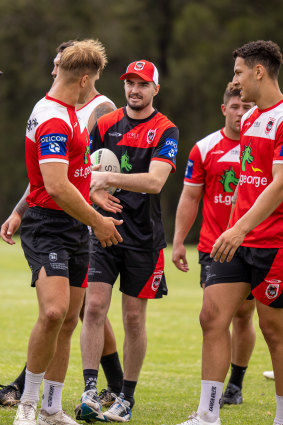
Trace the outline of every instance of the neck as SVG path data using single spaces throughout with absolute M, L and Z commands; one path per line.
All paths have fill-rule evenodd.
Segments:
M 140 120 L 148 118 L 154 111 L 155 110 L 152 105 L 148 105 L 148 106 L 141 110 L 135 110 L 128 106 L 127 104 L 126 109 L 127 114 L 130 118 Z
M 233 140 L 238 141 L 240 140 L 240 134 L 238 130 L 237 132 L 230 128 L 231 127 L 225 126 L 223 129 L 223 131 L 226 137 Z
M 56 78 L 49 92 L 49 96 L 54 98 L 62 102 L 72 106 L 76 106 L 77 103 L 79 98 L 79 93 L 77 84 L 67 84 L 62 81 L 57 80 L 57 78 Z
M 283 95 L 281 92 L 277 81 L 275 81 L 271 80 L 264 88 L 264 90 L 261 90 L 255 102 L 257 106 L 260 110 L 268 109 L 268 108 L 272 107 L 282 100 L 283 100 Z
M 93 88 L 89 94 L 85 102 L 86 103 L 81 104 L 77 104 L 76 107 L 78 109 L 79 109 L 85 105 L 96 96 L 100 93 L 93 87 Z

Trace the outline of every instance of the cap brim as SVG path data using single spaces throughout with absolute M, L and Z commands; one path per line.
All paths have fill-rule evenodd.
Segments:
M 129 72 L 131 73 L 126 73 L 121 76 L 120 79 L 120 80 L 124 80 L 131 76 L 138 76 L 144 80 L 148 82 L 153 82 L 153 80 L 151 79 L 146 75 L 141 72 Z

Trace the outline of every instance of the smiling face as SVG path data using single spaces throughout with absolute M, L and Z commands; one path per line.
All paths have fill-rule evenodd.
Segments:
M 256 65 L 252 67 L 247 66 L 244 59 L 238 56 L 235 61 L 234 72 L 233 84 L 234 84 L 236 88 L 240 89 L 241 100 L 244 102 L 256 102 L 257 95 L 258 91 L 258 77 L 257 79 L 258 71 L 257 67 L 261 67 L 261 65 Z
M 152 82 L 148 82 L 137 76 L 131 75 L 125 81 L 125 94 L 128 106 L 131 110 L 136 111 L 140 111 L 152 108 L 153 98 L 158 93 L 159 89 L 159 85 L 156 85 Z

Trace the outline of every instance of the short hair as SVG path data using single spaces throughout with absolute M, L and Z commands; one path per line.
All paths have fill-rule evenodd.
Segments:
M 59 63 L 59 67 L 66 71 L 73 73 L 75 77 L 80 75 L 84 73 L 96 74 L 101 72 L 104 68 L 106 66 L 107 60 L 105 49 L 101 42 L 97 40 L 87 39 L 82 41 L 75 41 L 69 46 L 64 48 L 61 54 L 60 62 Z
M 57 54 L 60 53 L 61 53 L 68 47 L 72 46 L 77 41 L 75 40 L 68 40 L 70 41 L 62 42 L 56 49 Z
M 240 93 L 240 89 L 239 89 L 231 82 L 229 82 L 225 90 L 223 98 L 223 102 L 226 106 L 230 99 L 230 98 L 235 97 L 241 97 Z
M 247 66 L 252 68 L 255 64 L 259 63 L 265 67 L 269 75 L 272 79 L 278 78 L 280 67 L 282 63 L 282 54 L 279 46 L 275 42 L 271 41 L 259 40 L 247 43 L 241 47 L 238 48 L 233 51 L 233 59 L 240 57 L 244 59 Z

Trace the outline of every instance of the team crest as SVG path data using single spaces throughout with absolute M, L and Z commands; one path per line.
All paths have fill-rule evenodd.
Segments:
M 238 182 L 239 179 L 236 176 L 232 166 L 228 169 L 230 170 L 224 170 L 223 176 L 222 174 L 220 179 L 219 182 L 222 183 L 224 192 L 233 192 L 235 188 L 231 188 L 230 184 L 231 185 L 237 186 Z
M 155 137 L 156 133 L 156 129 L 154 130 L 152 130 L 150 129 L 147 134 L 147 143 L 150 144 L 152 143 Z
M 265 294 L 268 299 L 274 299 L 278 296 L 279 288 L 279 284 L 277 283 L 271 283 L 273 284 L 269 284 L 266 290 Z
M 49 260 L 52 262 L 57 261 L 57 253 L 52 253 L 54 252 L 50 253 L 49 254 Z
M 134 67 L 135 70 L 139 71 L 143 69 L 145 65 L 145 62 L 137 62 Z
M 265 130 L 265 134 L 268 135 L 270 132 L 272 128 L 275 121 L 275 118 L 269 118 L 269 120 Z
M 162 278 L 162 274 L 160 275 L 155 275 L 152 282 L 152 290 L 156 292 L 158 289 Z

